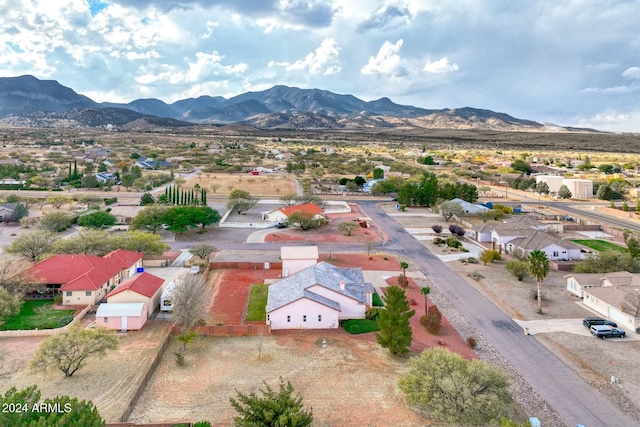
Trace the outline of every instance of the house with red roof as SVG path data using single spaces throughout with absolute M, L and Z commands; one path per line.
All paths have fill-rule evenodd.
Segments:
M 141 261 L 133 261 L 135 257 L 130 254 L 119 253 L 108 257 L 99 257 L 94 255 L 78 254 L 58 254 L 37 263 L 30 267 L 24 274 L 32 283 L 36 283 L 58 291 L 62 294 L 62 305 L 94 305 L 104 298 L 111 288 L 115 288 L 123 279 L 128 278 L 129 273 L 137 263 L 141 263 L 142 253 L 138 253 Z M 129 267 L 126 263 L 132 263 Z
M 123 249 L 117 249 L 103 256 L 103 258 L 112 260 L 120 266 L 121 270 L 120 279 L 126 279 L 136 274 L 138 268 L 142 267 L 142 259 L 145 253 Z
M 150 317 L 159 305 L 165 280 L 161 278 L 146 272 L 142 272 L 134 275 L 123 281 L 107 295 L 107 303 L 145 303 L 147 316 Z
M 262 215 L 262 219 L 267 221 L 276 222 L 282 222 L 287 221 L 290 215 L 296 212 L 304 211 L 310 213 L 314 215 L 314 219 L 324 218 L 323 213 L 323 209 L 314 203 L 307 203 L 305 204 L 297 205 L 276 209 L 269 212 L 264 212 Z

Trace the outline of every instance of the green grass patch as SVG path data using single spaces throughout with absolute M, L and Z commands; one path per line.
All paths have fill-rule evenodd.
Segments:
M 626 252 L 627 250 L 626 248 L 606 241 L 600 240 L 596 240 L 584 239 L 586 240 L 577 239 L 572 241 L 600 252 L 611 250 L 622 252 Z
M 381 330 L 380 329 L 376 320 L 360 319 L 350 319 L 342 322 L 342 326 L 348 333 L 353 334 L 359 334 L 377 331 Z
M 0 325 L 0 330 L 22 330 L 45 329 L 52 329 L 57 327 L 60 319 L 66 316 L 73 316 L 76 310 L 59 310 L 53 309 L 53 300 L 27 300 L 22 306 L 19 314 L 8 319 L 4 323 Z
M 374 292 L 372 295 L 372 302 L 374 307 L 382 307 L 384 306 L 381 299 L 377 293 L 378 292 Z
M 266 321 L 266 314 L 265 309 L 267 304 L 268 290 L 269 284 L 256 284 L 251 286 L 249 297 L 247 312 L 245 319 L 245 321 Z

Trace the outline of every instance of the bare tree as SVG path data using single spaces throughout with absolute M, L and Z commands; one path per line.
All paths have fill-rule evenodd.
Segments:
M 21 367 L 20 363 L 16 360 L 9 360 L 7 351 L 3 350 L 0 353 L 0 380 L 7 378 L 11 376 L 15 373 L 19 371 Z
M 176 324 L 181 326 L 185 330 L 195 325 L 197 321 L 204 316 L 209 297 L 207 282 L 202 275 L 187 274 L 178 279 L 172 291 L 173 319 Z

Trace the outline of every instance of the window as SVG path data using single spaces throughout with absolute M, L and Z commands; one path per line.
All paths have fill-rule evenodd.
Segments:
M 303 315 L 303 322 L 306 322 L 307 320 L 307 316 L 305 315 Z
M 287 322 L 290 322 L 291 321 L 291 317 L 289 314 L 287 317 Z
M 322 320 L 322 315 L 318 315 L 318 322 L 321 322 Z
M 92 291 L 86 291 L 85 294 L 86 296 L 90 296 L 92 295 Z
M 72 296 L 72 291 L 66 291 L 66 296 Z
M 270 316 L 268 313 L 266 319 L 268 321 L 270 321 Z
M 557 257 L 559 256 L 559 252 L 555 251 L 553 253 L 553 257 Z
M 108 322 L 108 318 L 106 317 L 103 318 L 104 323 L 107 323 Z

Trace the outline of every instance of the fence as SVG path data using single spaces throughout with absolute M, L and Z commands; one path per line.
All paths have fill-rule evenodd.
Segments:
M 270 325 L 262 324 L 249 324 L 245 325 L 234 325 L 212 326 L 198 326 L 192 328 L 202 335 L 213 336 L 249 336 L 266 335 L 271 334 Z M 172 333 L 176 335 L 182 332 L 180 326 L 173 326 Z
M 0 338 L 19 337 L 49 336 L 56 335 L 62 333 L 66 331 L 73 325 L 83 319 L 86 314 L 92 307 L 90 304 L 79 313 L 74 318 L 70 323 L 60 328 L 49 329 L 21 330 L 16 330 L 0 331 Z
M 218 262 L 212 261 L 209 266 L 216 269 L 277 269 L 275 270 L 282 269 L 282 262 L 255 262 L 233 261 L 222 261 Z M 269 264 L 267 268 L 265 268 L 265 264 Z
M 139 383 L 137 388 L 121 418 L 121 422 L 126 424 L 111 424 L 111 426 L 115 426 L 128 427 L 136 424 L 125 423 L 141 396 L 145 390 L 155 371 L 160 361 L 160 360 L 169 344 L 171 334 L 168 333 L 161 347 L 140 383 Z M 172 426 L 181 423 L 170 423 L 168 424 L 147 424 L 147 426 L 171 427 Z

